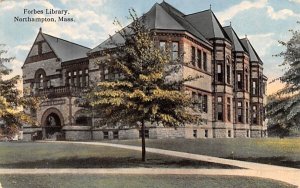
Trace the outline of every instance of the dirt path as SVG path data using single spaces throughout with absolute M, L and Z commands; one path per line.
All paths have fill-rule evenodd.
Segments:
M 193 154 L 153 148 L 147 148 L 147 152 L 171 156 L 174 156 L 188 159 L 204 161 L 223 164 L 235 166 L 240 167 L 246 169 L 182 169 L 146 168 L 135 168 L 91 169 L 0 169 L 0 174 L 64 174 L 68 173 L 77 174 L 182 174 L 215 175 L 224 175 L 247 176 L 266 178 L 277 180 L 289 183 L 300 187 L 300 171 L 299 169 L 262 164 L 257 163 L 240 161 L 220 158 L 202 155 Z M 107 146 L 128 149 L 132 150 L 141 151 L 141 147 L 124 145 L 107 143 L 95 142 L 71 142 L 58 142 L 64 144 L 73 143 L 77 144 L 92 145 Z

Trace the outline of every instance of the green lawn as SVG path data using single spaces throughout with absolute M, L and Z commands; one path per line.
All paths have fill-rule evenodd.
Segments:
M 141 153 L 137 151 L 100 146 L 93 146 L 77 144 L 67 143 L 62 144 L 58 143 L 39 143 L 31 142 L 27 143 L 11 142 L 2 142 L 0 145 L 0 168 L 122 168 L 142 167 L 183 168 L 237 168 L 232 166 L 191 160 L 154 154 L 148 154 L 148 161 L 145 163 L 141 161 Z
M 146 140 L 146 147 L 151 147 L 179 151 L 225 158 L 256 162 L 270 164 L 286 166 L 300 168 L 300 138 L 287 138 L 281 139 L 277 138 L 257 139 L 240 139 L 234 138 L 236 139 L 174 139 L 152 140 L 153 139 Z M 122 141 L 109 141 L 111 142 L 120 144 L 137 145 L 141 145 L 140 140 L 124 140 Z
M 258 188 L 270 187 L 275 188 L 296 187 L 282 182 L 266 179 L 245 177 L 229 176 L 209 176 L 187 175 L 111 175 L 1 175 L 0 180 L 3 188 L 44 188 L 50 188 L 54 187 L 59 188 L 80 188 L 85 187 L 94 188 L 139 188 L 143 187 L 179 188 L 185 187 L 192 188 L 230 188 L 234 187 L 253 188 L 260 187 Z

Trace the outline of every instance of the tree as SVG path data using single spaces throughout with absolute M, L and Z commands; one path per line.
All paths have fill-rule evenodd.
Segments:
M 188 94 L 184 92 L 184 83 L 200 77 L 190 77 L 183 78 L 181 72 L 183 64 L 180 57 L 172 62 L 169 51 L 163 51 L 157 48 L 153 40 L 155 33 L 151 33 L 146 27 L 144 23 L 144 17 L 138 18 L 133 10 L 129 11 L 132 22 L 129 26 L 117 32 L 124 40 L 124 44 L 118 44 L 111 38 L 111 43 L 117 46 L 113 49 L 107 49 L 107 52 L 103 52 L 106 57 L 103 61 L 99 63 L 99 66 L 104 66 L 110 73 L 111 79 L 99 82 L 92 88 L 87 97 L 94 110 L 95 115 L 99 117 L 101 123 L 108 126 L 125 126 L 141 128 L 142 146 L 142 160 L 146 162 L 145 133 L 145 124 L 148 123 L 164 126 L 173 127 L 183 126 L 187 123 L 195 123 L 201 121 L 199 113 L 191 107 L 195 103 Z M 112 78 L 115 74 L 119 74 L 118 79 Z
M 12 70 L 8 68 L 6 64 L 8 64 L 12 62 L 14 58 L 12 57 L 5 57 L 5 54 L 7 54 L 7 51 L 3 49 L 0 49 L 0 119 L 1 123 L 0 128 L 0 134 L 10 136 L 15 134 L 24 123 L 33 123 L 32 119 L 22 111 L 22 107 L 36 108 L 38 103 L 37 99 L 30 97 L 26 98 L 26 99 L 21 96 L 22 92 L 17 88 L 17 84 L 20 80 L 20 76 L 18 75 L 8 79 L 4 79 L 3 76 L 9 76 Z M 0 44 L 0 47 L 2 48 L 6 45 Z
M 270 120 L 268 129 L 282 137 L 288 135 L 291 130 L 300 128 L 300 71 L 300 31 L 289 30 L 292 34 L 291 39 L 287 42 L 279 41 L 280 44 L 287 48 L 286 50 L 275 56 L 283 57 L 285 61 L 280 65 L 283 66 L 285 71 L 283 75 L 277 79 L 286 84 L 284 87 L 269 98 L 269 101 L 266 107 L 267 109 L 267 116 Z

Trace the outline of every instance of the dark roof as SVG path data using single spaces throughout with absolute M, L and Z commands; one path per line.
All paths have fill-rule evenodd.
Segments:
M 87 53 L 90 49 L 90 48 L 82 46 L 78 44 L 71 42 L 43 33 L 41 33 L 43 37 L 44 37 L 46 41 L 57 56 L 57 57 L 61 59 L 61 62 L 64 62 L 73 60 L 78 59 L 85 58 L 87 57 Z
M 241 42 L 249 54 L 250 58 L 250 61 L 253 62 L 257 62 L 261 64 L 263 64 L 262 60 L 260 58 L 255 50 L 251 44 L 248 38 L 244 38 L 240 40 L 242 41 Z
M 183 16 L 184 14 L 165 2 L 164 2 L 160 4 L 156 3 L 143 17 L 145 22 L 146 27 L 151 30 L 153 29 L 162 30 L 167 30 L 186 31 L 193 35 L 197 38 L 202 41 L 206 44 L 210 46 L 211 46 L 210 42 L 198 31 L 191 24 L 185 20 Z M 99 51 L 104 49 L 116 47 L 116 45 L 112 43 L 122 44 L 125 42 L 121 35 L 117 33 L 112 36 L 112 41 L 110 38 L 106 40 L 96 47 L 92 49 L 92 50 L 88 52 L 91 53 Z M 127 27 L 123 28 L 129 32 L 130 32 L 129 27 L 128 25 Z
M 230 40 L 226 33 L 223 29 L 221 25 L 218 20 L 214 14 L 211 9 L 209 9 L 204 11 L 188 15 L 185 16 L 185 19 L 188 21 L 200 32 L 208 39 L 217 38 L 222 38 Z
M 169 4 L 164 1 L 160 4 L 163 9 L 167 11 L 177 22 L 181 24 L 184 29 L 199 39 L 207 44 L 211 45 L 209 41 L 208 42 L 204 35 L 197 30 L 196 27 L 195 27 L 184 18 L 184 14 L 179 11 Z
M 231 26 L 227 26 L 225 27 L 224 28 L 224 29 L 230 39 L 232 43 L 233 51 L 240 52 L 246 52 L 246 50 L 243 46 L 240 40 L 234 30 Z

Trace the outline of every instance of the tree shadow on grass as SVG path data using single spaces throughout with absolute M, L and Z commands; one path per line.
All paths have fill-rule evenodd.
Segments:
M 283 156 L 265 157 L 256 157 L 238 158 L 234 157 L 234 159 L 231 155 L 230 157 L 226 157 L 227 159 L 231 159 L 243 161 L 253 162 L 267 164 L 281 166 L 287 167 L 291 167 L 300 169 L 300 161 L 295 161 L 287 158 Z
M 157 158 L 148 159 L 147 162 L 143 162 L 139 159 L 132 157 L 106 158 L 108 157 L 103 158 L 99 158 L 95 157 L 91 158 L 81 158 L 74 157 L 70 158 L 50 159 L 35 161 L 28 161 L 13 163 L 4 164 L 0 164 L 0 168 L 132 168 L 136 167 L 155 168 L 206 168 L 229 169 L 240 169 L 237 167 L 226 165 L 201 161 L 188 160 L 184 159 L 170 159 L 166 160 Z

